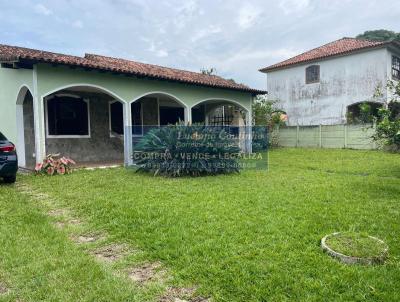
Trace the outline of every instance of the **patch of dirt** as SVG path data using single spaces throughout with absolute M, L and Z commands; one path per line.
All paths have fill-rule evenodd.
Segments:
M 189 300 L 189 302 L 212 302 L 212 299 L 210 298 L 199 297 L 195 297 L 195 298 Z
M 166 294 L 159 299 L 159 302 L 211 302 L 211 299 L 202 297 L 194 297 L 194 294 L 196 290 L 194 287 L 190 288 L 172 287 L 168 287 L 170 288 L 167 288 Z
M 52 217 L 56 217 L 65 216 L 66 212 L 65 210 L 59 209 L 53 209 L 55 210 L 50 210 L 48 213 L 48 215 Z
M 48 194 L 39 192 L 33 189 L 28 185 L 19 183 L 19 184 L 16 185 L 17 189 L 22 193 L 29 195 L 35 198 L 36 199 L 49 199 L 50 197 Z
M 194 288 L 188 288 L 172 287 L 168 287 L 165 294 L 159 300 L 159 302 L 180 302 L 187 301 L 193 296 L 196 289 Z
M 141 265 L 142 266 L 132 268 L 128 270 L 128 275 L 131 280 L 142 285 L 150 281 L 157 280 L 162 280 L 165 275 L 165 271 L 161 269 L 161 264 L 160 262 L 156 262 L 154 263 L 148 263 Z
M 68 224 L 73 225 L 79 225 L 83 223 L 78 219 L 74 219 L 76 218 L 72 219 L 71 219 L 67 221 Z
M 64 229 L 66 225 L 66 223 L 64 222 L 58 221 L 54 223 L 55 227 L 59 229 Z
M 112 244 L 98 249 L 93 252 L 92 254 L 99 260 L 107 262 L 113 262 L 118 260 L 127 254 L 128 250 L 128 246 L 121 244 Z
M 0 282 L 0 295 L 3 295 L 8 293 L 9 291 L 8 287 L 2 282 Z
M 105 238 L 105 236 L 101 234 L 85 234 L 83 235 L 75 236 L 72 238 L 71 239 L 77 243 L 80 244 L 96 242 L 97 241 Z

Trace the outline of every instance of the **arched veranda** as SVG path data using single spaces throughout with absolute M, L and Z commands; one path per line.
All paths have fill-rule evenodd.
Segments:
M 100 87 L 90 86 L 69 86 L 71 87 L 62 88 L 47 94 L 43 97 L 43 110 L 45 139 L 44 148 L 44 154 L 59 154 L 67 156 L 75 160 L 81 166 L 122 164 L 124 161 L 124 122 L 126 115 L 126 102 L 108 91 Z
M 249 110 L 242 106 L 240 103 L 233 100 L 221 99 L 207 99 L 195 104 L 191 109 L 191 113 L 192 123 L 197 124 L 202 124 L 206 126 L 223 127 L 228 132 L 237 137 L 240 148 L 244 151 L 251 152 L 251 119 Z
M 132 145 L 151 128 L 176 123 L 180 121 L 188 121 L 187 106 L 174 96 L 160 92 L 150 92 L 130 102 L 126 102 L 110 92 L 99 87 L 78 85 L 63 88 L 47 94 L 43 97 L 44 135 L 45 137 L 44 154 L 61 154 L 72 158 L 81 166 L 121 164 L 129 162 Z

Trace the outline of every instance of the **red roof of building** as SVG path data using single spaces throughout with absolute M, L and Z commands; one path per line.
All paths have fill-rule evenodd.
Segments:
M 388 42 L 372 41 L 360 39 L 352 38 L 342 38 L 306 52 L 276 64 L 260 69 L 261 72 L 266 72 L 278 69 L 284 68 L 303 63 L 315 61 L 334 56 L 344 55 L 363 50 L 368 49 L 382 47 L 386 45 L 391 44 L 393 42 Z
M 256 94 L 263 94 L 267 92 L 251 88 L 243 84 L 235 83 L 234 81 L 225 79 L 221 77 L 213 75 L 207 75 L 200 73 L 153 65 L 122 59 L 103 56 L 92 54 L 87 54 L 83 57 L 62 54 L 20 47 L 4 45 L 0 45 L 0 62 L 7 62 L 36 63 L 46 63 L 57 64 L 105 71 L 155 79 L 172 81 L 196 85 L 234 90 Z

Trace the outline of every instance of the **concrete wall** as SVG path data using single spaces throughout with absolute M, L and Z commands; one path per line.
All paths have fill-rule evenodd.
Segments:
M 288 113 L 288 125 L 317 125 L 321 124 L 326 125 L 346 123 L 346 116 L 347 106 L 359 102 L 374 100 L 373 96 L 377 86 L 385 87 L 388 77 L 389 56 L 387 49 L 376 49 L 345 56 L 327 59 L 309 64 L 305 64 L 280 70 L 272 71 L 267 74 L 267 85 L 270 98 L 279 100 L 279 106 Z M 305 84 L 305 70 L 309 65 L 320 64 L 320 83 Z M 377 101 L 383 102 L 386 96 Z
M 276 129 L 274 135 L 278 136 L 278 145 L 284 147 L 291 147 L 334 148 L 365 149 L 376 149 L 377 147 L 371 137 L 374 133 L 373 125 L 326 125 L 324 126 L 301 126 L 281 127 L 280 129 Z
M 110 137 L 109 124 L 109 102 L 113 100 L 112 98 L 104 94 L 91 94 L 77 93 L 77 95 L 89 100 L 90 124 L 90 138 L 46 138 L 46 149 L 48 154 L 60 153 L 63 155 L 70 157 L 81 164 L 84 162 L 96 162 L 123 161 L 124 157 L 124 148 L 123 139 L 118 137 Z

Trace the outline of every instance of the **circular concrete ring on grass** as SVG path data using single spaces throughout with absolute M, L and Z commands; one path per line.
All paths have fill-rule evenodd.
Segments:
M 362 264 L 366 265 L 381 264 L 385 261 L 388 255 L 388 247 L 385 242 L 375 237 L 363 234 L 350 232 L 342 233 L 338 232 L 325 236 L 321 241 L 321 248 L 328 254 L 346 264 Z

